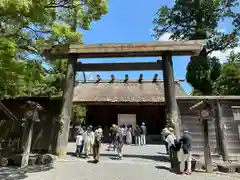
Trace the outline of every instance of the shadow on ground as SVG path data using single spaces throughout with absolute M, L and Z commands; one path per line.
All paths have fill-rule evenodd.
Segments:
M 32 173 L 36 172 L 47 171 L 53 169 L 52 163 L 51 165 L 40 165 L 30 166 L 26 168 L 10 167 L 1 167 L 0 170 L 0 179 L 8 180 L 17 179 L 23 179 L 27 178 L 27 173 Z
M 126 158 L 132 158 L 143 159 L 156 161 L 165 162 L 169 162 L 169 160 L 168 156 L 164 155 L 141 155 L 127 154 L 123 154 L 123 157 Z M 118 159 L 116 154 L 104 153 L 100 154 L 101 157 L 108 157 L 113 160 L 114 160 Z M 76 157 L 75 152 L 69 152 L 66 154 L 74 157 Z

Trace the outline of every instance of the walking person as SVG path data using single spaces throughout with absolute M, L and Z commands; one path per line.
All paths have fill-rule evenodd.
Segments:
M 128 144 L 128 145 L 132 144 L 132 129 L 130 125 L 127 126 L 126 135 L 126 144 Z
M 180 174 L 182 174 L 184 173 L 188 175 L 191 175 L 191 168 L 192 154 L 191 149 L 192 151 L 192 138 L 190 134 L 186 129 L 184 132 L 183 130 L 183 134 L 179 140 L 180 144 L 181 144 L 181 148 L 178 154 L 180 162 Z M 187 162 L 187 168 L 185 168 L 185 162 Z M 183 171 L 186 169 L 186 172 Z
M 141 141 L 141 145 L 146 145 L 146 139 L 147 129 L 144 122 L 143 122 L 140 128 L 141 129 L 141 133 L 140 137 Z
M 102 127 L 98 127 L 98 129 L 96 129 L 94 134 L 95 136 L 93 146 L 93 154 L 94 162 L 97 162 L 95 163 L 99 162 L 100 154 L 101 141 L 103 136 L 103 132 L 101 128 Z
M 141 130 L 139 126 L 140 125 L 136 125 L 136 127 L 134 131 L 135 139 L 135 145 L 141 146 L 140 145 L 141 142 L 140 141 Z
M 123 137 L 124 137 L 123 132 L 118 126 L 116 132 L 115 137 L 115 141 L 118 155 L 119 159 L 122 159 L 122 150 L 124 142 Z
M 83 149 L 84 138 L 82 134 L 83 133 L 79 131 L 77 136 L 76 137 L 76 156 L 79 157 L 81 156 Z
M 92 126 L 89 126 L 86 131 L 84 137 L 84 149 L 85 157 L 88 158 L 89 158 L 90 152 L 91 154 L 91 149 L 93 145 L 94 139 L 94 134 L 92 130 Z

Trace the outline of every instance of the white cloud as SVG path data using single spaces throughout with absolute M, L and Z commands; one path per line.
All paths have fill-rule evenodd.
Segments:
M 216 57 L 221 61 L 219 62 L 223 63 L 227 61 L 227 56 L 231 53 L 229 52 L 234 51 L 236 53 L 240 53 L 240 46 L 238 47 L 236 47 L 233 49 L 228 50 L 224 52 L 219 51 L 215 51 L 210 54 L 211 57 Z
M 170 41 L 170 36 L 173 34 L 171 33 L 167 32 L 165 33 L 161 36 L 159 37 L 158 41 Z

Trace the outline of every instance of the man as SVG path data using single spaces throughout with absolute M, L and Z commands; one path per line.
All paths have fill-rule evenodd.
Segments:
M 94 134 L 95 136 L 93 146 L 93 156 L 94 160 L 96 163 L 99 162 L 100 151 L 102 136 L 103 138 L 103 133 L 101 127 L 98 127 L 98 129 L 96 129 Z
M 144 122 L 143 122 L 140 128 L 141 129 L 141 133 L 140 137 L 141 145 L 146 145 L 146 139 L 147 129 Z
M 117 127 L 116 133 L 115 136 L 115 141 L 118 155 L 119 159 L 122 159 L 122 149 L 124 142 L 124 138 L 123 140 L 124 136 L 124 135 L 120 127 Z
M 180 174 L 182 174 L 184 173 L 188 175 L 191 175 L 191 167 L 192 155 L 191 151 L 192 147 L 192 138 L 190 134 L 187 130 L 184 130 L 183 133 L 182 137 L 179 140 L 179 141 L 181 144 L 181 148 L 179 153 L 180 167 Z M 187 162 L 187 170 L 188 171 L 184 172 L 185 168 L 185 162 Z

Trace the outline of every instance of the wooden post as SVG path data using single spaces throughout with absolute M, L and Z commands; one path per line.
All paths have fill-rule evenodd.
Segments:
M 66 79 L 63 97 L 63 101 L 61 113 L 61 119 L 60 126 L 61 126 L 59 131 L 58 134 L 57 142 L 56 153 L 59 157 L 65 157 L 65 156 L 67 152 L 67 148 L 69 133 L 70 122 L 71 120 L 72 106 L 73 92 L 75 84 L 75 67 L 77 59 L 78 58 L 74 55 L 69 55 L 68 60 Z
M 163 76 L 164 82 L 164 86 L 166 113 L 166 117 L 167 125 L 174 126 L 175 134 L 177 138 L 180 138 L 180 119 L 178 115 L 178 107 L 175 94 L 175 86 L 173 68 L 172 56 L 171 52 L 167 52 L 162 56 Z M 180 165 L 176 151 L 172 151 L 170 155 L 172 158 L 171 167 L 172 165 L 171 170 L 177 172 L 180 170 Z
M 30 153 L 31 145 L 32 141 L 33 129 L 33 125 L 37 115 L 37 109 L 31 111 L 31 110 L 26 113 L 28 113 L 32 112 L 33 115 L 29 117 L 29 115 L 27 115 L 24 126 L 23 134 L 23 138 L 22 140 L 23 144 L 22 146 L 23 150 L 21 163 L 21 167 L 25 167 L 29 165 L 28 164 Z
M 176 99 L 175 90 L 175 86 L 173 68 L 172 56 L 171 52 L 166 52 L 162 57 L 163 74 L 164 84 L 165 101 L 166 111 L 166 118 L 167 124 L 169 124 L 174 125 L 175 133 L 176 137 L 179 138 L 180 136 L 180 120 L 178 112 L 178 107 Z
M 208 126 L 208 121 L 207 119 L 203 119 L 202 123 L 203 123 L 204 140 L 204 155 L 206 170 L 206 172 L 213 172 L 212 163 L 211 154 L 210 147 Z
M 227 140 L 224 138 L 226 137 L 225 134 L 225 127 L 224 123 L 222 119 L 223 115 L 222 108 L 220 103 L 219 100 L 216 100 L 216 125 L 218 137 L 217 138 L 219 145 L 220 151 L 224 161 L 228 161 L 229 160 L 227 144 Z

